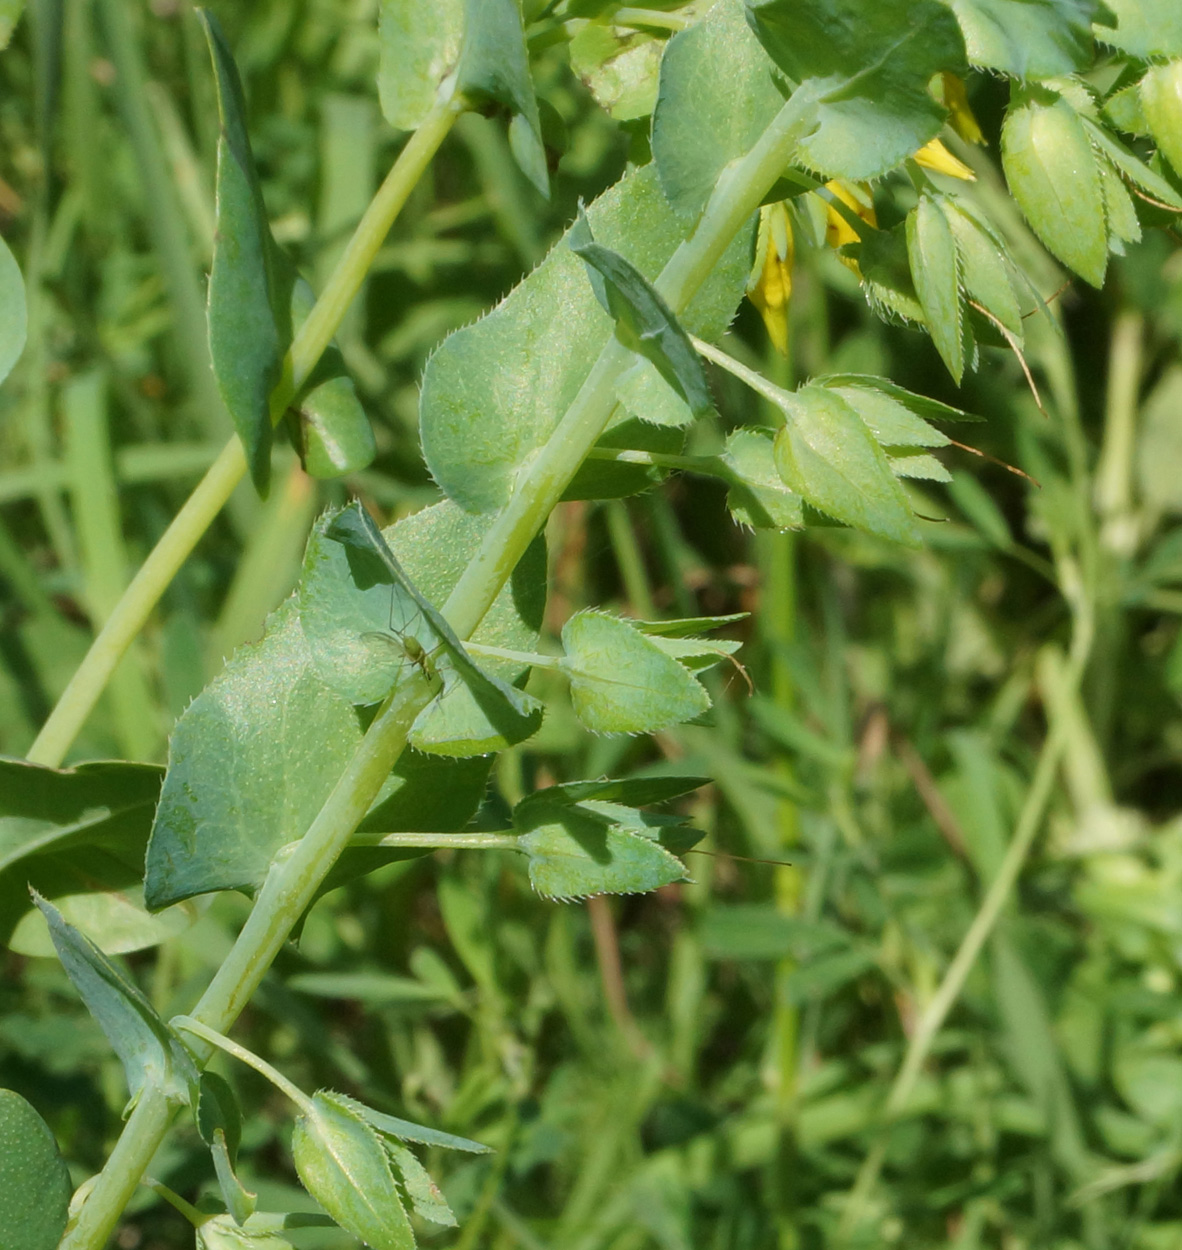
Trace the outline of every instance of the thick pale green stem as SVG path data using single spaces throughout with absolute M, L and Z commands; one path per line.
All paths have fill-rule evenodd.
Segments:
M 154 548 L 106 622 L 27 755 L 31 762 L 58 767 L 127 648 L 142 628 L 167 587 L 245 473 L 245 458 L 237 436 L 231 439 Z M 439 104 L 402 150 L 290 348 L 282 379 L 270 401 L 274 420 L 281 416 L 328 346 L 394 220 L 457 117 L 461 105 L 442 94 Z
M 411 677 L 372 724 L 358 750 L 306 834 L 275 861 L 239 938 L 190 1016 L 199 1023 L 222 1034 L 228 1030 L 249 999 L 297 922 L 314 900 L 320 885 L 347 842 L 400 754 L 413 719 L 431 697 L 431 689 L 421 677 Z M 167 1130 L 172 1113 L 162 1093 L 151 1086 L 145 1090 L 116 1147 L 85 1202 L 74 1227 L 61 1242 L 60 1250 L 97 1250 L 105 1243 Z M 192 1042 L 192 1049 L 204 1063 L 213 1050 L 207 1042 Z
M 539 532 L 568 483 L 605 428 L 615 405 L 615 386 L 620 373 L 632 362 L 632 354 L 613 337 L 605 346 L 570 408 L 549 440 L 522 475 L 514 495 L 497 518 L 446 603 L 443 612 L 461 638 L 470 637 L 535 535 Z M 691 238 L 680 245 L 655 284 L 675 314 L 682 312 L 734 237 L 783 171 L 814 118 L 814 96 L 801 88 L 788 101 L 748 155 L 723 174 Z
M 368 808 L 404 746 L 410 724 L 432 694 L 424 680 L 405 684 L 373 724 L 325 805 L 304 836 L 277 860 L 237 941 L 191 1016 L 224 1034 L 246 1004 Z M 515 495 L 493 526 L 448 601 L 444 611 L 462 638 L 472 633 L 602 430 L 614 406 L 615 380 L 632 355 L 614 339 L 610 340 L 563 420 L 522 478 Z M 675 311 L 681 311 L 789 161 L 812 116 L 813 98 L 798 90 L 749 154 L 723 177 L 692 238 L 676 251 L 656 284 Z M 135 1132 L 134 1144 L 118 1144 L 120 1176 L 113 1173 L 111 1157 L 61 1250 L 98 1250 L 115 1224 L 129 1193 L 125 1177 L 139 1179 L 167 1129 L 167 1112 Z M 414 144 L 422 154 L 414 179 L 453 123 L 456 104 L 438 109 L 402 152 L 400 166 Z M 331 279 L 300 335 L 323 334 L 322 351 L 349 303 L 336 297 Z M 370 243 L 367 265 L 386 231 L 368 233 L 369 244 L 349 247 L 340 265 L 358 264 Z M 301 361 L 292 345 L 292 375 L 299 378 Z M 374 203 L 386 197 L 393 171 Z M 365 236 L 369 212 L 356 233 Z M 400 207 L 406 195 L 389 197 Z

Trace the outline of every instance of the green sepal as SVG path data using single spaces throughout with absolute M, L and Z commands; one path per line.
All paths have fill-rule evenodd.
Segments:
M 617 337 L 627 347 L 650 361 L 696 417 L 701 417 L 713 411 L 713 404 L 701 362 L 687 334 L 654 286 L 629 262 L 617 253 L 595 242 L 585 214 L 580 207 L 578 219 L 569 236 L 569 248 L 586 262 L 592 287 L 601 305 L 615 320 Z
M 133 1104 L 146 1086 L 161 1090 L 172 1103 L 188 1103 L 195 1091 L 198 1073 L 189 1053 L 170 1030 L 141 991 L 88 938 L 66 922 L 53 904 L 34 893 L 34 902 L 45 917 L 56 950 L 65 971 L 93 1018 L 102 1030 L 122 1064 Z

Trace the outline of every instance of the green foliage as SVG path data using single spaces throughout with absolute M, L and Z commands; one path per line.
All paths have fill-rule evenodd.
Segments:
M 0 1213 L 6 1246 L 14 1250 L 54 1250 L 65 1228 L 71 1189 L 69 1174 L 50 1129 L 30 1104 L 18 1094 L 10 1090 L 0 1088 Z
M 36 4 L 0 61 L 0 379 L 0 875 L 0 934 L 14 954 L 0 997 L 0 1079 L 37 1105 L 0 1098 L 0 1126 L 41 1152 L 13 1223 L 56 1245 L 68 1186 L 48 1132 L 86 1185 L 63 1243 L 332 1250 L 344 1237 L 410 1250 L 417 1241 L 567 1247 L 1058 1245 L 1152 1250 L 1178 1240 L 1176 1135 L 1180 720 L 1179 349 L 1182 340 L 1176 7 L 1147 0 L 732 0 L 635 6 L 599 0 L 385 0 L 370 11 L 266 2 L 199 17 L 173 5 Z M 243 443 L 218 449 L 222 396 Z M 296 1104 L 295 1124 L 264 1095 L 259 1074 Z

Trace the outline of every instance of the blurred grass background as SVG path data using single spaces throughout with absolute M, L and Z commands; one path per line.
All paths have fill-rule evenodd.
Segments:
M 783 383 L 837 369 L 877 373 L 986 417 L 956 436 L 1037 478 L 1038 488 L 993 463 L 952 452 L 953 485 L 916 494 L 929 545 L 917 554 L 837 528 L 754 536 L 729 522 L 721 486 L 687 477 L 628 502 L 562 504 L 551 524 L 551 631 L 580 606 L 606 603 L 644 617 L 746 611 L 743 658 L 757 691 L 720 669 L 716 723 L 642 740 L 592 739 L 578 730 L 557 687 L 542 735 L 498 760 L 494 806 L 548 782 L 624 772 L 663 759 L 715 779 L 692 803 L 710 855 L 692 856 L 695 883 L 645 896 L 558 907 L 535 898 L 513 857 L 469 854 L 396 864 L 322 901 L 239 1024 L 237 1036 L 304 1086 L 344 1088 L 383 1108 L 489 1142 L 494 1157 L 429 1159 L 462 1223 L 459 1233 L 420 1229 L 426 1246 L 627 1250 L 837 1245 L 841 1205 L 869 1151 L 886 1152 L 859 1245 L 1172 1248 L 1182 1244 L 1182 1008 L 1182 640 L 1182 263 L 1177 236 L 1155 230 L 1114 264 L 1103 294 L 1069 285 L 1055 303 L 1064 334 L 1032 325 L 1028 353 L 1047 411 L 1040 414 L 1013 358 L 991 349 L 956 392 L 927 339 L 877 322 L 848 271 L 822 250 L 797 246 L 790 360 L 775 358 L 755 310 L 743 307 L 725 347 Z M 0 398 L 0 751 L 22 755 L 127 580 L 230 431 L 208 371 L 202 289 L 209 258 L 216 115 L 204 41 L 182 0 L 36 0 L 0 66 L 0 226 L 23 266 L 30 298 L 30 342 Z M 380 446 L 376 464 L 343 484 L 312 484 L 283 453 L 267 503 L 243 487 L 177 579 L 76 745 L 73 758 L 163 759 L 172 720 L 291 588 L 311 517 L 352 492 L 393 516 L 435 498 L 416 445 L 416 383 L 432 346 L 501 298 L 541 257 L 575 211 L 647 152 L 645 120 L 616 122 L 596 105 L 558 43 L 536 51 L 538 91 L 566 127 L 566 145 L 547 205 L 512 165 L 502 123 L 465 117 L 397 223 L 339 339 Z M 249 94 L 253 140 L 276 235 L 314 283 L 325 275 L 398 146 L 377 108 L 374 0 L 264 0 L 213 5 L 228 30 Z M 0 995 L 0 1077 L 47 1116 L 79 1181 L 99 1167 L 118 1132 L 125 1093 L 118 1065 L 55 962 L 7 953 Z M 1008 845 L 1049 732 L 1066 742 L 1034 856 L 942 1032 L 905 1113 L 885 1131 L 877 1115 L 905 1048 Z M 225 952 L 248 904 L 225 896 L 183 935 L 128 962 L 161 1012 L 187 1010 Z M 252 1115 L 242 1150 L 262 1207 L 303 1206 L 288 1153 L 290 1109 L 249 1070 L 227 1070 Z M 992 162 L 1005 89 L 983 78 L 971 98 L 993 146 L 977 158 L 977 187 L 1046 296 L 1065 281 L 1007 206 Z M 176 1133 L 152 1173 L 188 1197 L 213 1189 L 210 1160 L 193 1131 Z M 118 1237 L 122 1248 L 183 1246 L 192 1233 L 146 1192 Z M 704 450 L 730 425 L 758 419 L 757 398 L 715 371 L 720 423 L 694 432 Z M 1088 653 L 1080 691 L 1064 678 L 1071 646 Z M 349 1243 L 316 1229 L 292 1237 L 307 1248 Z

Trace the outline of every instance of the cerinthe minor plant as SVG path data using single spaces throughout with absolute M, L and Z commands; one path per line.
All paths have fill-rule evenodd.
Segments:
M 131 1099 L 126 1125 L 104 1168 L 69 1203 L 69 1188 L 41 1123 L 23 1103 L 3 1112 L 37 1168 L 43 1200 L 19 1213 L 32 1245 L 92 1250 L 104 1244 L 173 1124 L 189 1116 L 212 1151 L 223 1207 L 205 1212 L 166 1192 L 206 1245 L 271 1243 L 295 1217 L 260 1210 L 235 1173 L 240 1117 L 226 1081 L 202 1070 L 217 1050 L 257 1069 L 295 1103 L 293 1158 L 303 1184 L 332 1220 L 376 1248 L 414 1246 L 411 1218 L 455 1222 L 408 1142 L 479 1152 L 481 1144 L 391 1117 L 329 1090 L 310 1095 L 226 1035 L 320 894 L 383 864 L 447 847 L 522 854 L 534 887 L 554 900 L 650 890 L 686 877 L 681 855 L 699 836 L 678 817 L 648 809 L 692 791 L 703 778 L 671 775 L 571 781 L 523 795 L 501 830 L 469 830 L 497 752 L 530 740 L 546 710 L 525 685 L 532 668 L 558 672 L 580 723 L 597 734 L 655 734 L 705 715 L 712 699 L 698 675 L 730 656 L 735 645 L 705 637 L 719 619 L 640 621 L 588 609 L 565 622 L 558 657 L 536 651 L 546 596 L 545 524 L 559 500 L 624 498 L 683 471 L 723 480 L 733 516 L 747 526 L 781 531 L 837 523 L 916 547 L 924 532 L 905 481 L 948 479 L 933 451 L 953 442 L 942 427 L 966 414 L 880 377 L 833 373 L 784 390 L 715 346 L 748 293 L 782 349 L 794 247 L 830 242 L 882 317 L 927 332 L 955 382 L 977 365 L 979 346 L 1022 347 L 1028 316 L 1053 316 L 939 138 L 945 127 L 973 139 L 962 80 L 974 69 L 1009 77 L 1013 93 L 1002 131 L 1002 161 L 1013 199 L 1048 250 L 1089 284 L 1103 283 L 1108 254 L 1141 233 L 1135 196 L 1170 215 L 1182 204 L 1162 157 L 1144 160 L 1114 133 L 1124 123 L 1179 162 L 1178 45 L 1138 43 L 1154 25 L 1135 4 L 1040 7 L 1017 38 L 1008 31 L 1009 0 L 950 5 L 937 0 L 725 0 L 652 10 L 595 0 L 382 0 L 378 92 L 387 121 L 410 136 L 317 297 L 271 234 L 248 132 L 245 99 L 231 49 L 215 18 L 204 14 L 219 119 L 215 244 L 208 288 L 209 351 L 218 392 L 237 430 L 118 601 L 26 759 L 5 762 L 1 816 L 27 822 L 3 862 L 6 937 L 35 903 L 74 985 L 124 1063 Z M 665 41 L 654 66 L 650 156 L 584 208 L 543 262 L 492 312 L 441 342 L 422 377 L 419 435 L 439 501 L 383 531 L 358 502 L 327 510 L 314 526 L 295 593 L 177 720 L 165 770 L 130 762 L 60 768 L 81 725 L 166 587 L 244 475 L 267 492 L 274 432 L 285 426 L 312 476 L 351 474 L 373 456 L 373 437 L 334 338 L 392 223 L 459 116 L 472 109 L 508 116 L 511 152 L 543 195 L 549 183 L 544 127 L 530 72 L 530 51 L 593 30 L 605 63 L 622 29 Z M 150 912 L 218 891 L 244 891 L 254 902 L 233 948 L 188 1013 L 167 1022 L 100 948 L 65 920 L 51 900 L 78 891 L 67 861 L 82 856 L 95 894 L 141 880 Z M 1006 898 L 1038 827 L 1060 744 L 1052 736 L 1012 850 L 918 1030 L 883 1115 L 896 1115 Z M 767 402 L 773 425 L 735 429 L 708 455 L 691 436 L 715 411 L 703 358 L 750 384 Z M 25 339 L 21 271 L 5 246 L 0 249 L 0 376 L 11 370 Z M 1076 75 L 1093 66 L 1097 39 L 1123 64 L 1110 102 Z M 868 1158 L 845 1215 L 853 1231 L 882 1158 Z M 1067 682 L 1078 681 L 1090 634 L 1081 616 Z

